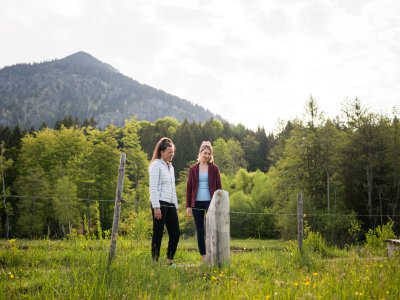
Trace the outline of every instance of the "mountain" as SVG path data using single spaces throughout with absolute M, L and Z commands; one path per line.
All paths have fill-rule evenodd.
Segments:
M 47 62 L 30 64 L 18 64 L 0 69 L 0 125 L 11 126 L 18 125 L 27 129 L 31 127 L 38 128 L 44 121 L 51 126 L 57 121 L 69 115 L 81 121 L 93 117 L 97 122 L 98 126 L 103 127 L 111 123 L 120 126 L 131 116 L 135 116 L 139 120 L 153 121 L 166 116 L 172 116 L 181 121 L 186 118 L 191 121 L 204 121 L 213 118 L 221 118 L 200 106 L 162 91 L 136 81 L 122 74 L 113 67 L 98 60 L 86 52 L 79 52 L 62 59 Z

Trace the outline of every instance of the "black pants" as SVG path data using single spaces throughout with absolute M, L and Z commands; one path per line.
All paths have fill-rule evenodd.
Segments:
M 168 247 L 167 252 L 167 258 L 172 260 L 174 258 L 179 240 L 180 234 L 178 216 L 176 208 L 174 204 L 162 201 L 160 201 L 162 218 L 159 220 L 155 219 L 154 214 L 154 210 L 152 207 L 153 223 L 152 251 L 152 256 L 153 260 L 157 261 L 160 255 L 160 251 L 164 230 L 164 225 L 166 226 L 169 237 Z
M 192 209 L 192 214 L 194 218 L 196 229 L 198 246 L 200 254 L 201 256 L 206 255 L 205 236 L 205 216 L 208 209 L 211 201 L 196 201 L 195 206 L 196 207 Z

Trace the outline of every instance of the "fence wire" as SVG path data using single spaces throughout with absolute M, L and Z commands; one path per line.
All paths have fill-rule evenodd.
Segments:
M 9 195 L 0 195 L 1 198 L 29 199 L 36 200 L 40 199 L 49 200 L 55 199 L 68 200 L 75 200 L 91 202 L 115 202 L 115 199 L 92 199 L 86 198 L 64 197 L 39 196 Z M 378 214 L 368 215 L 370 214 L 347 214 L 325 213 L 303 212 L 303 217 L 385 217 L 389 218 L 400 217 L 400 215 Z M 258 215 L 281 216 L 298 216 L 298 213 L 292 213 L 270 212 L 256 212 L 234 211 L 229 211 L 229 214 L 234 215 Z M 205 209 L 191 208 L 193 210 L 203 210 Z M 222 211 L 215 211 L 218 212 L 224 212 Z M 159 205 L 164 206 L 165 205 Z

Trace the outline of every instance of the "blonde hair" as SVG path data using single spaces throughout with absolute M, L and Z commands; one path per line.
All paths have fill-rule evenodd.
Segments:
M 200 157 L 201 153 L 202 152 L 206 149 L 208 149 L 210 152 L 210 158 L 209 163 L 214 163 L 213 150 L 213 146 L 212 148 L 211 142 L 207 141 L 203 141 L 200 146 L 198 155 L 197 160 L 198 163 L 200 161 Z

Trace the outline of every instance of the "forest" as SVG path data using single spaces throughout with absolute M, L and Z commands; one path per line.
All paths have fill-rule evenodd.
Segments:
M 306 101 L 304 118 L 287 121 L 274 133 L 266 133 L 264 128 L 251 129 L 216 119 L 200 122 L 185 120 L 181 122 L 171 117 L 160 118 L 154 122 L 129 119 L 121 126 L 110 125 L 104 128 L 98 128 L 94 119 L 79 121 L 70 116 L 58 121 L 51 127 L 44 123 L 39 129 L 24 130 L 18 127 L 0 126 L 1 153 L 0 158 L 1 183 L 0 236 L 6 238 L 63 238 L 73 233 L 103 236 L 111 229 L 120 152 L 127 154 L 121 223 L 121 234 L 149 234 L 151 226 L 150 205 L 148 191 L 148 165 L 155 145 L 160 137 L 167 136 L 172 138 L 176 146 L 174 161 L 182 235 L 189 236 L 194 234 L 193 221 L 184 217 L 187 168 L 196 161 L 199 146 L 202 141 L 209 140 L 213 143 L 215 162 L 220 167 L 223 189 L 230 193 L 231 237 L 268 239 L 273 238 L 292 239 L 297 235 L 296 201 L 299 191 L 303 194 L 306 225 L 320 233 L 330 244 L 343 245 L 360 242 L 368 230 L 393 220 L 395 232 L 399 235 L 400 197 L 400 131 L 399 112 L 394 108 L 391 116 L 371 112 L 357 99 L 345 103 L 341 109 L 342 115 L 333 119 L 325 118 L 315 98 L 311 97 Z

